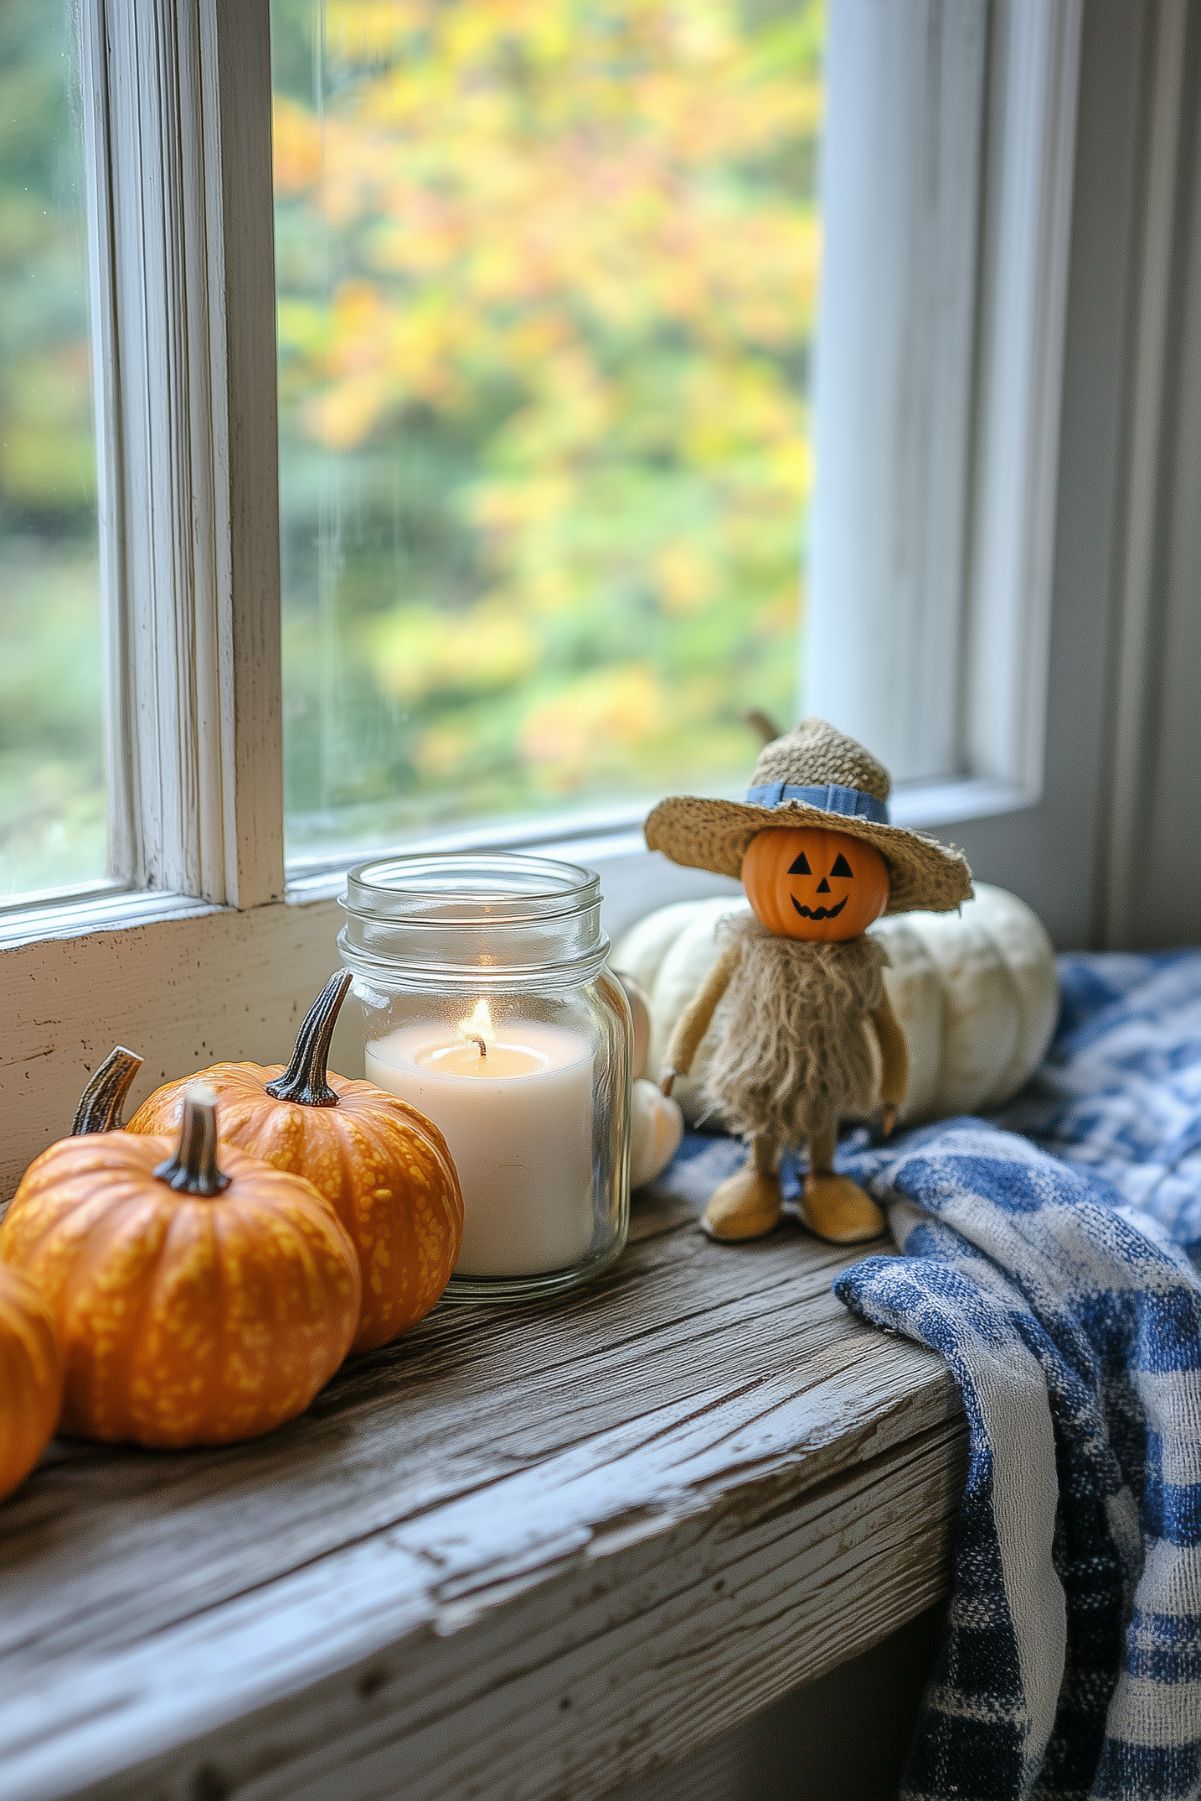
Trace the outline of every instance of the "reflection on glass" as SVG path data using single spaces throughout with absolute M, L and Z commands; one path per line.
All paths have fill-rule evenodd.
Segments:
M 810 450 L 804 402 L 820 241 L 814 207 L 823 11 L 813 0 L 273 0 L 288 832 L 292 852 L 399 838 L 409 831 L 582 808 L 741 777 L 754 746 L 738 715 L 753 704 L 786 716 L 793 709 Z
M 0 901 L 46 887 L 83 883 L 105 875 L 107 850 L 103 763 L 102 658 L 96 515 L 96 483 L 88 328 L 88 271 L 83 188 L 83 145 L 73 9 L 53 0 L 4 0 L 0 8 L 0 66 L 4 94 L 0 115 L 0 645 Z

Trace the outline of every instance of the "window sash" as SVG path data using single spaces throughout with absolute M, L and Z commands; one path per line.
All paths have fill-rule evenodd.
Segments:
M 1011 805 L 1035 799 L 1042 786 L 1059 441 L 1083 0 L 966 0 L 963 5 L 879 8 L 867 0 L 838 0 L 832 22 L 822 211 L 830 218 L 820 315 L 837 326 L 817 336 L 817 447 L 808 692 L 811 704 L 872 745 L 896 771 L 924 780 L 954 777 L 1009 791 Z
M 1083 0 L 993 0 L 980 264 L 970 507 L 971 528 L 962 688 L 964 766 L 979 778 L 1008 781 L 1032 798 L 1043 790 L 1059 459 L 1084 8 Z
M 83 0 L 95 291 L 104 595 L 110 647 L 111 835 L 113 874 L 134 889 L 167 890 L 218 903 L 250 907 L 283 895 L 283 850 L 274 280 L 271 178 L 269 20 L 267 0 Z
M 963 772 L 958 691 L 964 629 L 964 571 L 970 512 L 970 458 L 989 0 L 914 0 L 883 8 L 871 0 L 835 0 L 830 13 L 821 184 L 823 261 L 815 367 L 816 471 L 811 530 L 806 705 L 870 745 L 898 777 L 942 780 Z
M 301 1005 L 333 964 L 337 915 L 331 870 L 309 872 L 291 900 L 263 905 L 283 891 L 268 55 L 267 0 L 84 0 L 99 84 L 90 109 L 111 334 L 103 365 L 106 522 L 121 602 L 118 643 L 133 646 L 119 729 L 133 740 L 122 877 L 207 898 L 135 891 L 6 915 L 0 996 L 9 1042 L 0 1077 L 0 1196 L 32 1154 L 69 1124 L 83 1075 L 121 1036 L 146 1054 L 145 1083 L 227 1054 L 277 1059 Z M 1011 407 L 989 529 L 994 543 L 1013 539 L 1009 592 L 993 581 L 997 625 L 1010 620 L 1010 660 L 997 659 L 1011 713 L 995 763 L 966 741 L 976 779 L 901 790 L 898 817 L 955 836 L 978 866 L 1027 891 L 1062 942 L 1087 940 L 1103 775 L 1098 757 L 1108 625 L 1098 605 L 1121 524 L 1122 443 L 1126 398 L 1124 269 L 1134 220 L 1165 199 L 1149 192 L 1174 157 L 1141 157 L 1158 90 L 1143 71 L 1150 25 L 1121 23 L 1105 9 L 1030 0 L 989 0 L 989 112 L 982 153 L 981 246 L 988 247 L 991 194 L 1009 196 L 1001 214 L 1013 231 L 1035 211 L 1039 251 L 1025 265 L 1022 306 L 1006 332 L 977 287 L 976 341 L 998 359 L 972 396 L 972 493 L 982 485 L 994 395 Z M 613 929 L 636 912 L 715 888 L 713 879 L 640 854 L 638 837 L 611 819 L 563 850 L 600 865 Z M 127 196 L 170 174 L 171 188 L 128 220 L 137 275 L 118 289 L 103 205 L 120 171 Z M 1008 54 L 1018 70 L 1018 32 L 1041 33 L 1044 77 L 994 112 L 996 58 Z M 165 397 L 133 442 L 127 321 L 139 355 L 161 357 Z M 179 144 L 165 144 L 166 118 L 140 143 L 133 110 L 116 120 L 113 89 L 127 102 L 162 70 Z M 1039 324 L 1039 292 L 1068 286 L 1065 376 L 1027 337 Z M 166 623 L 132 579 L 134 536 L 154 529 L 158 553 L 137 551 Z M 1080 130 L 1072 122 L 1076 74 L 1064 32 L 1084 15 Z M 1032 186 L 1041 145 L 1055 144 L 1057 201 Z M 187 252 L 192 282 L 211 272 L 204 305 L 162 266 Z M 974 517 L 967 536 L 967 568 L 988 572 L 982 524 Z M 149 329 L 166 293 L 180 310 L 171 340 Z M 199 502 L 183 484 L 170 455 L 196 462 Z M 988 678 L 987 641 L 968 639 L 967 663 Z M 1024 583 L 1053 560 L 1054 568 L 1027 613 Z M 1063 213 L 1082 168 L 1091 205 Z M 1023 372 L 1016 401 L 1006 382 L 1006 344 Z M 985 284 L 1004 253 L 999 239 L 977 268 Z M 167 819 L 167 849 L 155 852 L 153 806 Z M 184 523 L 174 523 L 162 496 L 185 493 Z M 1040 764 L 1041 710 L 1051 723 L 1046 766 Z M 1037 471 L 1018 481 L 1026 448 L 1038 455 Z M 123 465 L 138 460 L 140 488 Z M 1021 679 L 1045 685 L 1023 697 Z M 1031 551 L 1032 525 L 1047 536 Z
M 989 789 L 961 794 L 952 813 L 995 809 L 995 788 L 1036 789 L 1049 581 L 1047 478 L 1055 456 L 1056 344 L 1061 345 L 1067 215 L 1080 0 L 1047 10 L 1039 0 L 910 0 L 904 9 L 835 0 L 829 59 L 831 121 L 823 163 L 823 205 L 831 218 L 817 356 L 818 479 L 814 510 L 808 694 L 812 704 L 870 742 L 899 773 L 929 784 L 983 776 Z M 248 907 L 281 896 L 284 886 L 269 0 L 83 0 L 96 300 L 101 512 L 111 676 L 113 876 L 127 885 Z M 1012 402 L 1013 343 L 1003 341 L 989 290 L 1016 266 L 1025 372 Z M 533 828 L 541 844 L 580 833 L 577 821 Z M 1038 187 L 1048 145 L 1056 145 L 1055 180 Z M 1032 106 L 1020 77 L 1037 70 Z

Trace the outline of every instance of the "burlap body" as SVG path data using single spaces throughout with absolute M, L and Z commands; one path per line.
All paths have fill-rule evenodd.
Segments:
M 801 1147 L 812 1132 L 835 1128 L 840 1120 L 868 1117 L 878 1104 L 881 1069 L 877 1039 L 868 1017 L 880 1001 L 887 949 L 870 935 L 840 943 L 810 943 L 771 934 L 753 915 L 734 915 L 721 926 L 722 937 L 737 949 L 737 959 L 715 1023 L 719 1034 L 706 1082 L 708 1097 L 731 1130 L 744 1137 L 765 1136 L 781 1147 Z

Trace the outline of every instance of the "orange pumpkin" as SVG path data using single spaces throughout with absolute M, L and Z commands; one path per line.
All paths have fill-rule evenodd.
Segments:
M 806 940 L 832 942 L 857 938 L 886 910 L 891 885 L 886 861 L 871 843 L 833 828 L 801 826 L 763 829 L 753 838 L 743 858 L 742 882 L 757 918 L 773 934 Z
M 443 1293 L 459 1253 L 463 1226 L 463 1201 L 457 1174 L 442 1134 L 432 1122 L 407 1103 L 367 1083 L 327 1072 L 329 1047 L 337 1015 L 352 978 L 341 971 L 330 979 L 302 1022 L 288 1069 L 247 1062 L 218 1064 L 194 1078 L 211 1086 L 220 1098 L 222 1137 L 281 1169 L 305 1175 L 333 1205 L 359 1253 L 362 1277 L 362 1312 L 352 1349 L 363 1352 L 389 1342 L 424 1317 Z M 132 1132 L 168 1130 L 177 1119 L 183 1083 L 160 1086 L 141 1106 L 129 1124 Z
M 12 1492 L 33 1468 L 57 1426 L 62 1404 L 64 1379 L 63 1360 L 50 1310 L 33 1285 L 21 1274 L 0 1264 L 0 1500 Z
M 82 1135 L 120 1129 L 120 1116 L 127 1093 L 144 1060 L 140 1056 L 122 1046 L 116 1046 L 92 1074 L 83 1091 L 72 1127 L 72 1135 Z
M 303 1411 L 345 1358 L 355 1331 L 361 1283 L 353 1248 L 328 1203 L 307 1183 L 217 1141 L 214 1096 L 197 1087 L 185 1099 L 179 1141 L 121 1131 L 68 1138 L 53 1145 L 27 1169 L 0 1229 L 0 1260 L 26 1274 L 50 1307 L 67 1362 L 63 1428 L 90 1438 L 165 1447 L 223 1443 L 260 1435 Z

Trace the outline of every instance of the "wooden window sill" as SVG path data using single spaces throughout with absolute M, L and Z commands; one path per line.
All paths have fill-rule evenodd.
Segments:
M 67 1445 L 0 1513 L 0 1761 L 6 1793 L 28 1800 L 129 1795 L 274 1801 L 403 1795 L 410 1801 L 596 1796 L 698 1744 L 887 1635 L 943 1593 L 963 1463 L 964 1421 L 949 1375 L 933 1355 L 855 1323 L 828 1291 L 835 1269 L 854 1259 L 790 1231 L 759 1245 L 724 1250 L 705 1241 L 684 1204 L 665 1198 L 638 1202 L 630 1250 L 603 1282 L 562 1303 L 517 1311 L 445 1307 L 407 1342 L 353 1363 L 300 1422 L 270 1438 L 225 1451 L 168 1456 Z

